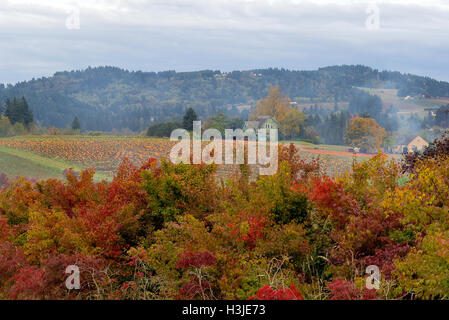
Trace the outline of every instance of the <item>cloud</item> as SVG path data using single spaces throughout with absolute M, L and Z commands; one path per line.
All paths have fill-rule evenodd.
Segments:
M 0 0 L 0 40 L 2 44 L 0 55 L 1 82 L 12 82 L 51 74 L 59 70 L 84 68 L 90 65 L 114 65 L 135 70 L 155 71 L 173 69 L 182 71 L 204 69 L 248 69 L 258 67 L 285 67 L 295 69 L 310 69 L 326 65 L 360 63 L 379 68 L 419 73 L 449 80 L 449 70 L 444 70 L 449 50 L 449 2 L 442 0 L 395 0 L 374 2 L 379 8 L 379 30 L 369 31 L 365 24 L 369 14 L 366 10 L 373 1 L 329 0 L 153 0 L 132 0 L 50 1 Z M 80 12 L 80 30 L 67 30 L 66 18 L 74 12 L 74 7 Z

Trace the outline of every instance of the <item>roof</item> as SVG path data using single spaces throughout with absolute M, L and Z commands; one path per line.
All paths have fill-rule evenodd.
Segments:
M 259 129 L 259 121 L 246 121 L 245 123 L 245 127 L 249 129 Z
M 245 123 L 245 127 L 248 129 L 259 129 L 266 121 L 271 119 L 274 122 L 279 125 L 279 124 L 276 120 L 276 119 L 270 116 L 260 116 L 256 119 L 258 120 L 250 121 L 246 121 Z
M 412 139 L 404 137 L 397 138 L 396 145 L 408 145 L 412 143 L 423 143 L 428 145 L 427 141 L 422 138 L 423 137 L 418 136 Z
M 428 142 L 421 137 L 419 136 L 415 137 L 408 145 L 413 144 L 419 144 L 428 146 L 429 144 Z
M 268 116 L 259 116 L 257 119 L 257 121 L 264 122 L 270 119 L 277 123 L 278 123 L 274 117 Z

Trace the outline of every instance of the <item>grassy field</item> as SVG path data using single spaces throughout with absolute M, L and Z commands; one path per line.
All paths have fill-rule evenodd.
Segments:
M 356 88 L 366 91 L 373 95 L 378 95 L 382 100 L 384 109 L 386 109 L 393 105 L 399 110 L 399 114 L 406 114 L 416 113 L 420 115 L 424 115 L 428 113 L 424 109 L 429 107 L 434 108 L 449 104 L 449 97 L 445 98 L 420 99 L 412 97 L 406 98 L 397 96 L 398 89 L 380 89 L 361 87 Z M 299 110 L 303 110 L 315 104 L 315 102 L 305 102 L 299 99 L 296 106 Z M 317 105 L 326 109 L 334 109 L 334 102 L 316 102 Z M 345 102 L 339 102 L 338 104 L 340 108 L 347 109 L 349 104 L 346 100 Z
M 437 108 L 444 104 L 449 103 L 449 98 L 443 99 L 418 99 L 410 98 L 408 99 L 397 96 L 398 89 L 376 89 L 359 87 L 359 88 L 368 92 L 373 95 L 378 95 L 382 100 L 384 109 L 388 108 L 392 105 L 398 109 L 401 114 L 406 114 L 415 113 L 423 115 L 428 113 L 424 109 L 428 107 L 435 107 Z
M 0 173 L 5 173 L 8 177 L 13 178 L 20 176 L 22 176 L 33 179 L 63 178 L 63 174 L 64 170 L 71 169 L 79 171 L 85 168 L 68 162 L 41 156 L 32 152 L 0 146 Z M 98 172 L 95 176 L 95 180 L 109 179 L 110 177 Z

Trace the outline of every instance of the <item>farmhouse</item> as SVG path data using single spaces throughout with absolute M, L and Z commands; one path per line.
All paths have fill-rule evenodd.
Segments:
M 256 119 L 257 120 L 251 121 L 246 121 L 243 130 L 251 129 L 255 129 L 256 134 L 258 129 L 267 129 L 267 137 L 269 137 L 269 130 L 272 129 L 279 129 L 279 124 L 276 120 L 276 119 L 270 116 L 261 116 Z
M 393 148 L 393 152 L 396 153 L 409 153 L 417 151 L 423 151 L 423 149 L 429 146 L 429 143 L 419 136 L 418 136 L 411 140 L 410 142 L 396 145 L 397 146 Z
M 246 121 L 245 124 L 244 129 L 256 129 L 254 130 L 261 129 L 279 129 L 279 124 L 273 117 L 269 116 L 261 116 L 256 119 L 257 120 L 251 121 Z
M 407 147 L 408 148 L 408 152 L 421 151 L 423 151 L 423 149 L 429 146 L 429 143 L 419 136 L 418 136 L 410 142 Z

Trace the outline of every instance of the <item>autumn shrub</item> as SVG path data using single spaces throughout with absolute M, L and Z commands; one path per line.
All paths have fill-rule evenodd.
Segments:
M 2 187 L 6 187 L 9 183 L 9 180 L 6 174 L 4 173 L 0 173 L 0 190 Z
M 336 178 L 325 176 L 319 161 L 299 158 L 295 146 L 281 147 L 278 171 L 273 175 L 253 178 L 247 164 L 223 181 L 217 178 L 215 165 L 185 165 L 150 159 L 138 167 L 128 160 L 123 161 L 111 182 L 94 180 L 94 171 L 89 169 L 78 173 L 67 171 L 65 180 L 51 179 L 35 182 L 20 177 L 0 190 L 0 299 L 249 299 L 350 299 L 447 299 L 449 266 L 449 160 L 443 156 L 422 158 L 414 162 L 414 171 L 403 176 L 399 163 L 380 154 L 360 163 L 355 163 L 350 171 Z M 63 285 L 68 275 L 65 271 L 68 265 L 78 265 L 81 273 L 81 290 L 69 290 Z M 366 268 L 371 265 L 378 266 L 381 274 L 381 288 L 376 291 L 365 289 Z
M 296 288 L 292 283 L 289 288 L 283 288 L 273 289 L 271 286 L 267 285 L 259 290 L 256 295 L 249 298 L 249 300 L 304 300 L 302 295 Z
M 202 164 L 197 165 L 180 164 L 176 165 L 163 160 L 160 167 L 153 167 L 143 172 L 143 182 L 142 187 L 147 193 L 149 197 L 148 201 L 151 208 L 150 219 L 157 229 L 161 228 L 165 222 L 174 221 L 176 216 L 185 213 L 189 213 L 199 218 L 212 213 L 217 199 L 216 194 L 217 190 L 214 178 L 215 166 Z
M 330 300 L 371 300 L 375 299 L 377 295 L 375 289 L 367 289 L 366 287 L 362 289 L 357 288 L 355 283 L 345 280 L 335 280 L 327 285 L 327 287 L 330 292 Z

